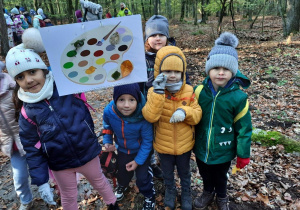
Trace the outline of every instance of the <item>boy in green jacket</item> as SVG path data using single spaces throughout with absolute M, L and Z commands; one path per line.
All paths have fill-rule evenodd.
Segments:
M 237 37 L 229 32 L 225 32 L 215 41 L 215 45 L 210 52 L 206 62 L 205 70 L 208 77 L 204 80 L 202 84 L 194 88 L 197 99 L 199 104 L 202 108 L 203 114 L 202 119 L 196 127 L 196 140 L 194 150 L 196 157 L 198 168 L 203 180 L 204 188 L 202 195 L 195 200 L 194 205 L 195 209 L 204 209 L 213 202 L 216 193 L 216 202 L 219 210 L 225 210 L 229 209 L 228 202 L 228 196 L 226 195 L 227 179 L 228 181 L 227 173 L 231 165 L 231 161 L 237 156 L 237 162 L 236 167 L 241 169 L 249 163 L 250 159 L 250 152 L 252 128 L 251 119 L 247 94 L 242 91 L 239 87 L 248 88 L 250 84 L 250 80 L 238 71 L 238 57 L 236 49 L 238 42 Z

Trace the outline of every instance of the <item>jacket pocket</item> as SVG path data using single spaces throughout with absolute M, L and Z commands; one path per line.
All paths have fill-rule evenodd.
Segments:
M 215 135 L 214 146 L 214 150 L 217 151 L 225 151 L 230 150 L 235 147 L 234 134 L 235 133 L 227 133 L 225 134 L 219 134 Z

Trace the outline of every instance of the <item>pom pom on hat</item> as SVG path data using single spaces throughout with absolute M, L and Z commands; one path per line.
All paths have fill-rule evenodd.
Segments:
M 115 86 L 114 88 L 113 95 L 113 99 L 115 103 L 116 103 L 119 97 L 124 94 L 129 94 L 133 96 L 137 101 L 139 103 L 141 101 L 141 97 L 140 88 L 138 84 L 136 83 L 132 83 L 134 84 L 128 84 L 119 86 Z
M 45 50 L 43 44 L 40 34 L 39 30 L 34 28 L 29 28 L 31 29 L 26 29 L 23 34 L 22 37 L 23 44 L 21 44 L 17 46 L 10 49 L 6 57 L 6 66 L 7 70 L 11 77 L 13 77 L 13 78 L 17 75 L 25 71 L 32 69 L 47 69 L 47 67 L 41 58 L 37 53 L 38 52 L 42 52 Z
M 216 67 L 222 67 L 226 68 L 232 72 L 234 77 L 235 76 L 238 70 L 238 54 L 235 48 L 237 47 L 239 42 L 237 37 L 233 34 L 229 32 L 225 32 L 220 35 L 220 37 L 215 41 L 215 45 L 210 52 L 207 59 L 205 69 L 206 74 L 208 75 L 209 71 L 210 70 Z
M 161 34 L 169 38 L 169 26 L 167 18 L 163 16 L 159 15 L 154 15 L 146 22 L 145 29 L 145 42 L 151 36 L 155 34 Z
M 11 12 L 11 13 L 15 14 L 19 14 L 19 11 L 16 7 L 12 9 Z

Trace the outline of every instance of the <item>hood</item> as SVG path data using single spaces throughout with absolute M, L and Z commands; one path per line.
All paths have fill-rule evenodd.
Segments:
M 186 83 L 186 68 L 187 66 L 186 59 L 183 53 L 180 49 L 180 48 L 173 46 L 166 46 L 162 48 L 157 52 L 155 61 L 154 70 L 154 78 L 156 78 L 162 71 L 162 67 L 168 65 L 166 66 L 170 66 L 170 69 L 168 70 L 177 70 L 181 71 L 181 69 L 176 69 L 177 66 L 181 66 L 183 67 L 182 72 L 182 88 Z M 177 63 L 181 65 L 176 65 Z M 167 62 L 169 63 L 164 63 Z M 182 61 L 182 65 L 181 63 Z
M 4 73 L 0 73 L 0 96 L 1 96 L 7 92 L 7 91 L 12 90 L 13 90 L 16 84 L 16 82 L 8 75 L 10 74 Z

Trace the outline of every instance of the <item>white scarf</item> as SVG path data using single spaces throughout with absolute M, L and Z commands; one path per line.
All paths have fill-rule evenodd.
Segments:
M 18 92 L 18 98 L 24 102 L 29 103 L 35 103 L 41 101 L 45 99 L 49 99 L 52 97 L 53 91 L 53 87 L 54 79 L 51 71 L 46 76 L 45 82 L 43 87 L 42 88 L 38 93 L 34 93 L 26 92 L 20 87 L 19 91 Z
M 182 80 L 176 83 L 166 83 L 165 87 L 166 87 L 167 90 L 171 93 L 175 93 L 179 91 L 183 83 Z

